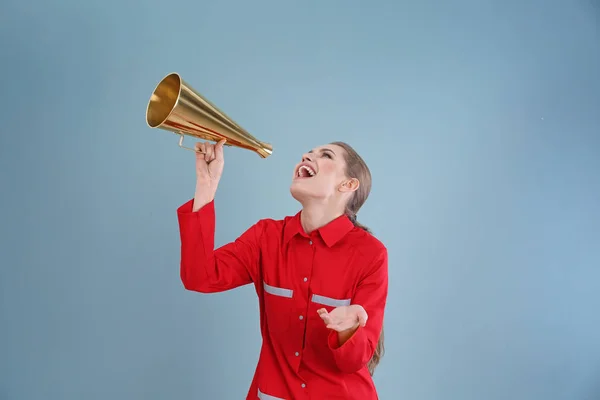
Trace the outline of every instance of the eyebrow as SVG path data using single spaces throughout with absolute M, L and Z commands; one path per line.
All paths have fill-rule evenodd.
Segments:
M 335 155 L 336 155 L 334 151 L 328 148 L 325 148 L 321 149 L 321 152 L 330 152 Z M 315 151 L 311 150 L 307 153 L 311 154 L 309 153 L 315 153 L 313 152 Z

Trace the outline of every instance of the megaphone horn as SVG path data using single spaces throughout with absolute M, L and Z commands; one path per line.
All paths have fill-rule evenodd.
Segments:
M 227 146 L 233 146 L 254 151 L 264 159 L 272 154 L 272 146 L 268 143 L 261 142 L 241 127 L 229 117 L 185 82 L 178 73 L 171 73 L 162 79 L 158 84 L 152 94 L 146 110 L 146 121 L 149 127 L 163 129 L 180 135 L 179 146 L 185 149 L 197 152 L 195 149 L 183 146 L 184 134 L 201 140 L 218 141 L 225 138 Z

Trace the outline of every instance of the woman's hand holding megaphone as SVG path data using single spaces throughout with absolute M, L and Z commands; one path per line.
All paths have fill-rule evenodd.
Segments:
M 211 202 L 215 196 L 219 181 L 221 177 L 224 165 L 224 155 L 223 149 L 226 139 L 222 139 L 218 143 L 214 144 L 207 142 L 202 142 L 196 143 L 195 147 L 197 151 L 196 155 L 196 174 L 197 178 L 196 185 L 196 189 L 194 199 L 193 211 L 197 211 L 205 205 Z

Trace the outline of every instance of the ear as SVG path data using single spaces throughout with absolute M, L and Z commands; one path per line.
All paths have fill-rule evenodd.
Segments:
M 351 179 L 344 181 L 340 186 L 338 190 L 342 192 L 352 192 L 356 191 L 359 187 L 360 185 L 359 180 L 355 178 L 351 178 Z

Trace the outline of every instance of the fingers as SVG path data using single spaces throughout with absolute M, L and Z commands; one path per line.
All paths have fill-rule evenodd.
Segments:
M 339 314 L 339 310 L 335 309 L 330 313 L 324 308 L 318 309 L 317 312 L 325 324 L 327 328 L 340 332 L 350 329 L 356 329 L 357 325 L 361 327 L 365 327 L 367 322 L 368 316 L 365 310 L 361 307 L 354 312 L 353 312 L 342 315 Z
M 316 311 L 322 319 L 326 324 L 332 324 L 333 322 L 333 320 L 329 313 L 323 308 L 320 309 Z
M 209 163 L 214 160 L 222 161 L 224 157 L 223 156 L 223 147 L 226 142 L 226 139 L 221 139 L 218 143 L 214 144 L 207 142 L 199 142 L 195 144 L 195 149 L 197 152 L 197 158 L 202 159 L 206 162 Z
M 209 143 L 205 143 L 205 147 L 204 156 L 205 161 L 208 162 L 212 161 L 214 156 L 214 145 L 213 145 Z
M 196 161 L 196 165 L 197 167 L 204 166 L 205 168 L 205 158 L 203 152 L 204 154 L 204 143 L 202 143 L 198 142 L 197 144 L 196 142 L 194 147 L 196 151 L 195 155 Z
M 206 148 L 208 143 L 204 142 L 199 142 L 195 144 L 195 148 L 197 152 L 197 154 L 196 155 L 203 159 L 205 158 Z
M 344 321 L 338 319 L 340 318 L 335 318 L 323 308 L 317 310 L 317 312 L 324 322 L 326 326 L 326 328 L 337 331 L 342 331 L 348 328 L 344 328 Z

